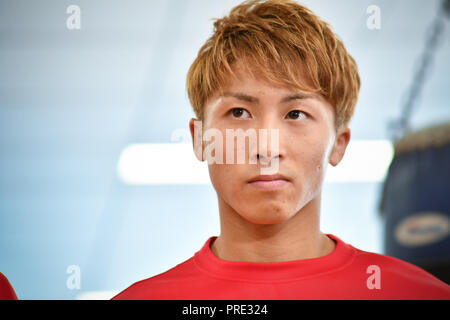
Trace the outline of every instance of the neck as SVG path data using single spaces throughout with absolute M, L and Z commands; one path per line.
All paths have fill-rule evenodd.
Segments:
M 218 257 L 224 260 L 233 261 L 262 262 L 277 262 L 299 260 L 317 258 L 331 253 L 335 247 L 335 243 L 319 230 L 320 226 L 320 193 L 290 218 L 280 223 L 272 224 L 255 224 L 245 219 L 219 197 L 219 204 L 221 227 L 221 233 L 211 246 L 212 252 Z

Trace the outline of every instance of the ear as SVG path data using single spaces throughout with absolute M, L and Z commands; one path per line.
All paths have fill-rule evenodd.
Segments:
M 351 129 L 346 126 L 342 126 L 338 131 L 336 135 L 335 141 L 333 147 L 329 156 L 329 163 L 334 166 L 336 166 L 342 159 L 344 155 L 346 149 L 350 140 L 351 134 Z
M 198 160 L 203 162 L 204 161 L 203 156 L 202 129 L 202 121 L 201 121 L 197 119 L 191 118 L 189 124 L 189 126 L 191 134 L 194 152 Z

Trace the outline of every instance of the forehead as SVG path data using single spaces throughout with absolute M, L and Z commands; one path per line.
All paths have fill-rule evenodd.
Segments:
M 299 86 L 291 85 L 281 79 L 272 78 L 268 80 L 268 76 L 259 71 L 252 68 L 242 63 L 237 63 L 232 66 L 233 74 L 229 74 L 221 85 L 206 101 L 205 106 L 209 106 L 216 105 L 224 100 L 236 99 L 256 104 L 262 103 L 266 100 L 270 102 L 273 102 L 269 100 L 279 100 L 281 96 L 284 98 L 295 95 L 304 99 L 308 98 L 326 101 L 320 94 L 315 92 L 307 79 L 297 79 Z M 280 101 L 286 102 L 286 99 Z
M 225 91 L 232 88 L 242 88 L 242 86 L 250 87 L 255 86 L 269 88 L 275 90 L 293 90 L 295 86 L 288 86 L 287 79 L 283 80 L 283 76 L 279 75 L 275 75 L 268 71 L 264 72 L 253 67 L 247 63 L 241 62 L 235 62 L 231 67 L 233 74 L 229 73 L 225 80 L 218 91 Z M 306 87 L 306 79 L 299 79 Z M 264 92 L 263 89 L 259 91 Z
M 305 68 L 299 66 L 296 72 L 295 80 L 290 80 L 288 76 L 279 71 L 270 71 L 269 67 L 260 70 L 248 63 L 248 59 L 235 61 L 231 66 L 232 73 L 228 73 L 224 80 L 216 91 L 211 94 L 209 98 L 209 102 L 216 99 L 221 96 L 226 92 L 244 92 L 253 95 L 257 95 L 262 97 L 276 95 L 285 95 L 290 93 L 299 91 L 313 93 L 314 91 L 312 83 L 306 74 L 298 71 Z

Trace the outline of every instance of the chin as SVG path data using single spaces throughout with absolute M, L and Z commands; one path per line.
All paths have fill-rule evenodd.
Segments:
M 266 219 L 245 219 L 248 221 L 253 224 L 262 225 L 273 225 L 281 223 L 287 220 L 288 219 L 279 219 L 277 220 L 268 218 Z
M 268 225 L 269 224 L 278 224 L 287 221 L 291 217 L 288 212 L 287 210 L 275 210 L 271 211 L 266 209 L 267 210 L 262 210 L 258 211 L 259 213 L 255 215 L 241 215 L 241 217 L 250 222 L 254 224 Z

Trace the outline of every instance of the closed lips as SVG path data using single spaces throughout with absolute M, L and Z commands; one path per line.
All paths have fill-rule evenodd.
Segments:
M 280 174 L 276 174 L 274 175 L 260 175 L 253 178 L 248 181 L 249 183 L 257 181 L 269 181 L 280 180 L 284 180 L 289 181 L 289 179 L 284 176 Z

